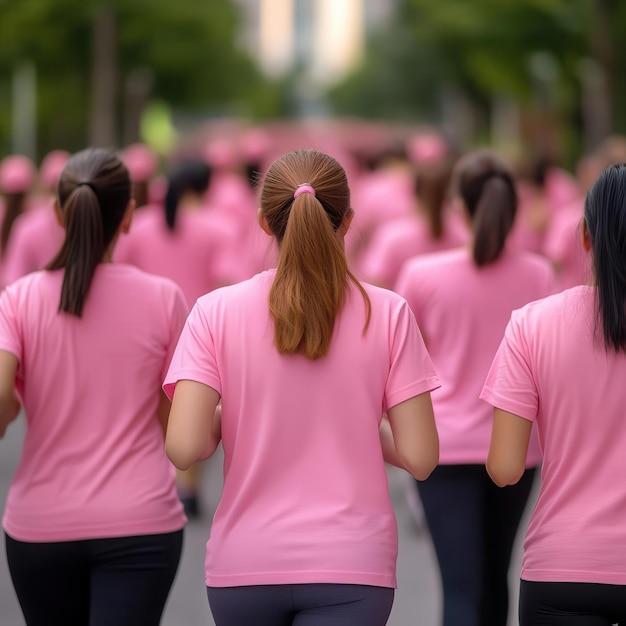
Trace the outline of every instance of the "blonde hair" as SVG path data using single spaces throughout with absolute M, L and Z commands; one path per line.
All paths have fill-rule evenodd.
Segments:
M 342 241 L 336 234 L 350 210 L 350 194 L 345 172 L 339 163 L 329 155 L 313 150 L 299 150 L 288 153 L 273 163 L 265 176 L 261 193 L 261 214 L 278 243 L 280 252 L 275 277 L 269 295 L 269 309 L 275 326 L 274 343 L 281 354 L 301 354 L 313 360 L 323 357 L 329 350 L 336 318 L 344 304 L 349 283 L 353 283 L 361 293 L 365 304 L 366 316 L 363 332 L 368 328 L 371 312 L 370 301 L 363 287 L 349 270 Z M 295 191 L 303 184 L 311 185 L 315 193 L 306 192 L 294 197 Z

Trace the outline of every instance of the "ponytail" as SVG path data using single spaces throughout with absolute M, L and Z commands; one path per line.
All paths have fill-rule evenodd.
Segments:
M 517 196 L 514 179 L 506 164 L 494 153 L 488 150 L 480 150 L 468 154 L 459 160 L 455 168 L 454 178 L 458 193 L 462 199 L 472 224 L 473 238 L 472 254 L 476 266 L 483 267 L 496 261 L 501 255 L 514 223 L 517 210 Z
M 167 226 L 170 231 L 174 231 L 175 229 L 178 210 L 181 199 L 185 194 L 190 192 L 200 195 L 204 194 L 208 189 L 212 175 L 212 169 L 206 162 L 200 159 L 187 159 L 181 163 L 169 178 L 168 185 L 164 201 L 165 217 L 165 221 Z
M 57 203 L 63 219 L 65 238 L 60 250 L 47 266 L 47 270 L 64 269 L 60 300 L 59 311 L 81 317 L 97 266 L 101 263 L 116 237 L 131 199 L 131 184 L 127 169 L 113 152 L 101 149 L 89 149 L 79 152 L 69 159 L 61 175 L 58 186 Z
M 472 227 L 474 236 L 473 247 L 473 258 L 476 265 L 480 267 L 493 263 L 499 258 L 505 246 L 506 241 L 513 225 L 517 207 L 517 203 L 515 191 L 511 183 L 501 176 L 491 176 L 485 182 L 472 219 Z
M 106 250 L 105 246 L 101 211 L 95 189 L 87 183 L 75 187 L 64 207 L 63 215 L 66 234 L 64 243 L 56 256 L 49 265 L 47 269 L 56 269 L 65 268 L 60 299 L 59 310 L 81 318 L 84 305 L 96 268 L 102 260 Z
M 597 321 L 601 327 L 605 348 L 617 352 L 626 352 L 626 169 L 626 165 L 615 165 L 605 169 L 586 195 L 584 217 L 592 248 L 596 293 L 596 303 Z
M 436 241 L 441 240 L 444 234 L 444 211 L 450 177 L 450 165 L 447 160 L 439 163 L 425 163 L 419 166 L 414 181 L 414 190 L 419 202 L 419 209 L 425 214 L 428 224 L 431 238 Z
M 364 288 L 349 270 L 342 242 L 337 232 L 349 212 L 349 192 L 343 168 L 330 156 L 314 151 L 296 151 L 286 155 L 272 166 L 266 175 L 261 196 L 262 213 L 279 244 L 279 259 L 269 298 L 269 310 L 275 326 L 274 343 L 280 354 L 301 354 L 312 360 L 325 356 L 329 351 L 336 319 L 344 304 L 350 281 L 354 284 L 363 297 L 366 311 L 365 332 L 369 323 L 371 311 L 370 301 Z M 294 195 L 298 180 L 310 180 Z
M 165 220 L 167 227 L 170 231 L 174 231 L 176 223 L 176 219 L 178 207 L 181 195 L 181 188 L 177 180 L 171 179 L 168 184 L 164 200 Z

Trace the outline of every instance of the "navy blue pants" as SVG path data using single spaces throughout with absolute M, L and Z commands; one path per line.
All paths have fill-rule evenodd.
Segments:
M 512 550 L 519 525 L 533 485 L 535 470 L 527 470 L 517 485 L 500 488 L 493 483 L 483 465 L 439 465 L 425 482 L 417 482 L 420 496 L 439 565 L 443 592 L 443 626 L 506 626 L 509 606 L 508 573 Z
M 7 558 L 11 576 L 27 626 L 158 626 L 176 573 L 182 549 L 183 530 L 172 533 L 127 537 L 44 543 L 20 542 L 5 534 Z
M 394 589 L 374 586 L 343 584 L 295 584 L 291 585 L 263 585 L 219 588 L 211 587 L 207 588 L 208 599 L 216 626 L 385 626 L 389 617 L 394 599 Z
M 626 585 L 616 585 L 589 583 L 551 582 L 531 582 L 523 580 L 520 583 L 520 601 L 519 606 L 520 626 L 609 626 L 613 624 L 626 625 Z

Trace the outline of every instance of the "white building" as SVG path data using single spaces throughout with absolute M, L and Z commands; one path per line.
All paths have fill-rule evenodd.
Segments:
M 379 25 L 389 14 L 394 4 L 393 0 L 236 0 L 242 7 L 244 18 L 242 38 L 246 46 L 257 59 L 263 72 L 270 77 L 279 78 L 297 69 L 299 75 L 313 81 L 318 87 L 326 87 L 340 80 L 362 60 L 367 31 Z

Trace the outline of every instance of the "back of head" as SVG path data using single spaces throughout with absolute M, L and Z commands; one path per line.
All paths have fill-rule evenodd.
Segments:
M 46 269 L 65 269 L 59 310 L 80 317 L 96 268 L 103 260 L 118 231 L 131 199 L 131 183 L 127 169 L 114 153 L 103 149 L 87 149 L 76 154 L 70 158 L 62 172 L 58 186 L 57 201 L 65 230 L 65 240 L 60 250 Z
M 211 181 L 212 169 L 207 162 L 201 159 L 196 159 L 188 158 L 179 163 L 169 176 L 164 203 L 165 213 L 165 217 L 168 228 L 173 231 L 175 227 L 177 214 L 180 201 L 186 194 L 191 193 L 195 194 L 199 196 L 204 194 L 207 190 Z
M 353 281 L 365 299 L 367 314 L 366 325 L 369 318 L 369 301 L 362 287 L 348 269 L 340 231 L 346 228 L 351 215 L 349 187 L 344 169 L 335 159 L 324 153 L 313 150 L 298 150 L 285 155 L 273 163 L 265 175 L 260 198 L 261 213 L 278 244 L 280 252 L 276 275 L 269 296 L 269 307 L 275 326 L 275 345 L 282 354 L 302 354 L 311 359 L 320 358 L 328 352 L 336 318 L 343 305 L 349 281 Z
M 435 240 L 442 239 L 444 232 L 444 212 L 452 169 L 451 162 L 448 158 L 440 161 L 429 163 L 425 163 L 417 167 L 415 175 L 415 192 L 421 209 L 427 217 L 431 236 Z
M 604 342 L 607 349 L 619 352 L 626 351 L 626 164 L 610 166 L 604 170 L 588 192 L 585 201 L 584 218 L 591 245 L 596 290 L 598 320 L 601 325 Z
M 518 204 L 515 184 L 512 174 L 503 160 L 489 150 L 480 150 L 464 156 L 456 165 L 454 175 L 455 189 L 463 201 L 471 221 L 473 234 L 473 257 L 476 265 L 480 267 L 495 262 L 500 256 L 505 246 L 507 238 L 514 224 Z

